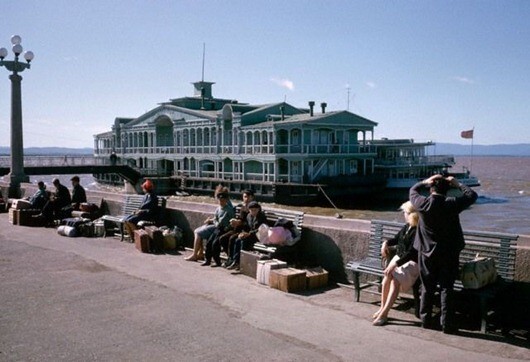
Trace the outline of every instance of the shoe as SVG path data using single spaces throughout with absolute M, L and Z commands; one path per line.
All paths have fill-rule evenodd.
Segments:
M 211 265 L 211 262 L 209 261 L 203 261 L 205 262 L 201 263 L 201 266 L 207 266 Z
M 238 268 L 238 264 L 234 262 L 232 263 L 226 267 L 226 269 L 231 270 L 235 268 L 236 268 L 236 265 Z
M 381 311 L 381 309 L 377 310 L 372 316 L 373 321 L 374 320 L 378 318 L 379 314 Z
M 196 261 L 199 259 L 193 255 L 191 255 L 187 257 L 184 259 L 187 261 Z
M 387 324 L 388 319 L 384 317 L 383 318 L 379 318 L 379 317 L 373 321 L 372 325 L 375 326 L 383 326 Z

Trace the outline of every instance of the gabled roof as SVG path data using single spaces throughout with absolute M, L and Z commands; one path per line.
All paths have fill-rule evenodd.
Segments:
M 285 125 L 296 125 L 307 124 L 313 126 L 340 127 L 345 128 L 353 128 L 361 130 L 372 130 L 377 124 L 377 123 L 347 111 L 331 111 L 333 112 L 322 113 L 311 115 L 307 113 L 299 114 L 285 117 L 285 119 L 269 120 L 255 124 L 254 127 L 264 128 Z
M 213 110 L 209 111 L 201 110 L 193 110 L 186 108 L 165 104 L 163 104 L 155 108 L 140 116 L 128 123 L 127 122 L 127 127 L 134 126 L 146 121 L 153 117 L 158 113 L 162 113 L 167 112 L 170 119 L 173 120 L 176 118 L 168 114 L 178 112 L 183 116 L 178 118 L 187 118 L 191 119 L 195 118 L 200 119 L 207 119 L 215 121 L 217 117 L 217 111 Z

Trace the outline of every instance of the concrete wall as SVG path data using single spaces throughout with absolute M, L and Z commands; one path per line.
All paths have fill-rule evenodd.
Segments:
M 330 271 L 330 277 L 333 281 L 342 282 L 346 279 L 344 264 L 349 261 L 361 259 L 367 254 L 370 223 L 368 220 L 340 219 L 310 215 L 306 215 L 304 219 L 304 240 L 303 257 L 309 265 L 319 265 Z M 166 223 L 170 226 L 177 225 L 183 229 L 186 246 L 192 246 L 193 240 L 193 230 L 203 224 L 204 220 L 214 212 L 216 205 L 210 204 L 181 201 L 169 198 L 167 204 Z M 516 280 L 526 288 L 530 289 L 530 236 L 524 236 L 519 237 L 516 264 Z M 98 206 L 103 198 L 108 212 L 115 215 L 120 213 L 123 194 L 91 191 L 87 193 L 89 201 L 98 204 Z M 34 185 L 24 184 L 26 195 L 31 195 L 36 189 Z

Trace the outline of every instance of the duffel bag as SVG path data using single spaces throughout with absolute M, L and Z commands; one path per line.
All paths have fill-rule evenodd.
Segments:
M 478 289 L 495 282 L 497 278 L 497 273 L 494 259 L 483 257 L 476 257 L 474 260 L 464 263 L 462 267 L 461 280 L 464 288 L 473 289 Z

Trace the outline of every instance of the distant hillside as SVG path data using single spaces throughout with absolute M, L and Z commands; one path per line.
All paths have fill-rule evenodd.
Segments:
M 27 155 L 93 155 L 94 151 L 92 148 L 74 148 L 52 147 L 30 147 L 24 149 L 24 154 Z M 10 155 L 10 147 L 0 147 L 0 155 Z
M 530 156 L 530 144 L 500 144 L 496 145 L 473 145 L 473 155 L 501 156 Z M 461 155 L 470 155 L 471 149 L 471 144 L 467 145 L 444 143 L 436 143 L 436 154 L 440 155 L 444 154 Z

